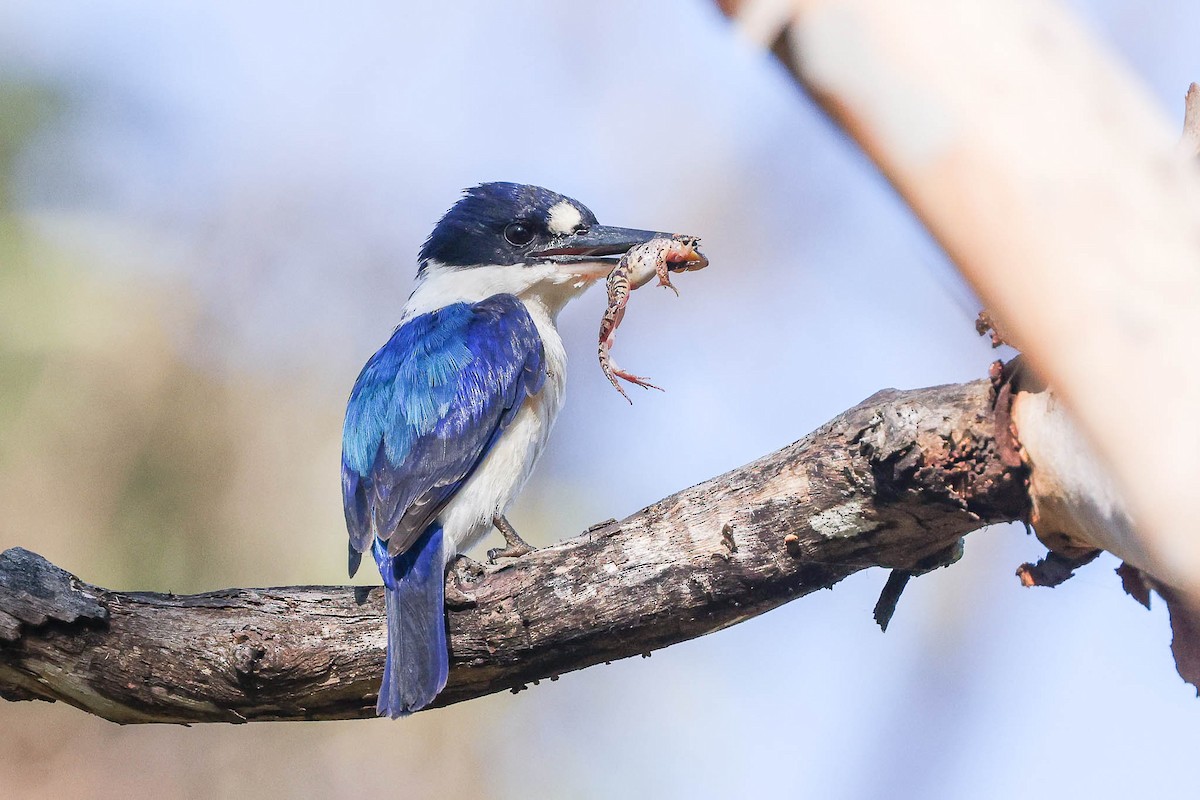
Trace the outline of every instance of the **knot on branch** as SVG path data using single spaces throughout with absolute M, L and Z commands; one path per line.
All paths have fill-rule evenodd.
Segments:
M 265 635 L 261 632 L 246 625 L 242 630 L 235 632 L 233 638 L 235 644 L 231 661 L 239 686 L 248 693 L 261 689 L 264 682 L 260 674 L 264 659 L 268 653 L 267 639 L 274 638 L 269 634 Z

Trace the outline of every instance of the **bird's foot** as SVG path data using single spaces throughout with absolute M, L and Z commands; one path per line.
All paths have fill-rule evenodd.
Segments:
M 504 549 L 498 548 L 490 549 L 487 554 L 490 563 L 494 563 L 499 558 L 516 558 L 532 552 L 536 549 L 523 540 L 503 515 L 496 514 L 493 519 L 493 524 L 505 539 L 507 545 Z
M 510 545 L 504 548 L 491 548 L 487 552 L 489 563 L 495 563 L 498 559 L 509 558 L 518 558 L 530 552 L 534 552 L 535 548 L 523 543 L 519 546 Z
M 466 590 L 466 586 L 474 585 L 484 572 L 484 566 L 463 555 L 459 555 L 451 562 L 449 573 L 451 580 L 447 581 L 445 588 L 445 602 L 448 607 L 455 609 L 473 608 L 478 604 L 474 593 Z

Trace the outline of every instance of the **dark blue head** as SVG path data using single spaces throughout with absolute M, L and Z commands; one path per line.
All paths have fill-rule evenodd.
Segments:
M 654 232 L 600 226 L 592 212 L 578 201 L 541 187 L 505 182 L 491 182 L 471 188 L 440 220 L 422 247 L 419 258 L 421 272 L 430 261 L 457 268 L 491 265 L 525 265 L 550 261 L 567 261 L 622 254 L 632 247 L 655 237 L 669 235 Z

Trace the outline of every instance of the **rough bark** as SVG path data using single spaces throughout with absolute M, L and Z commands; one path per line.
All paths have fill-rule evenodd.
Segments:
M 963 535 L 990 523 L 1024 518 L 1027 512 L 1024 469 L 999 453 L 991 384 L 980 382 L 918 390 L 880 392 L 808 436 L 751 464 L 672 495 L 619 522 L 609 520 L 573 538 L 500 566 L 465 568 L 449 576 L 472 599 L 449 608 L 452 672 L 439 706 L 511 688 L 603 662 L 638 655 L 724 628 L 876 565 L 915 575 L 956 558 Z M 117 722 L 182 722 L 356 718 L 373 716 L 385 637 L 381 591 L 341 587 L 235 589 L 189 596 L 116 592 L 89 586 L 26 550 L 12 549 L 0 556 L 0 694 L 10 699 L 61 700 Z

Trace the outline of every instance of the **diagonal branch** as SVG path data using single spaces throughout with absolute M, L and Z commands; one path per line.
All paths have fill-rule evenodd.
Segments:
M 453 671 L 438 705 L 466 700 L 614 659 L 638 655 L 730 626 L 874 565 L 916 573 L 952 559 L 962 536 L 989 523 L 1023 518 L 1027 511 L 1024 469 L 1000 453 L 990 384 L 983 381 L 911 391 L 884 390 L 789 447 L 657 502 L 620 522 L 610 521 L 511 563 L 452 577 L 473 600 L 448 611 Z M 15 547 L 0 556 L 0 694 L 9 699 L 61 700 L 116 722 L 184 722 L 358 718 L 373 716 L 385 641 L 381 591 L 341 587 L 235 589 L 188 596 L 115 592 L 89 586 L 33 554 Z

